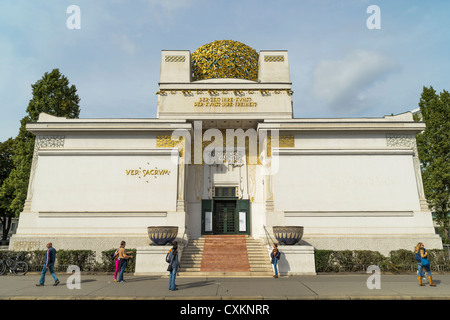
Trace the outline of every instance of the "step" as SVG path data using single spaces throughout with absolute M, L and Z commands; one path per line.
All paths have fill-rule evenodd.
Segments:
M 269 253 L 265 245 L 261 241 L 248 236 L 236 235 L 231 235 L 209 236 L 210 235 L 189 241 L 188 245 L 184 249 L 180 261 L 180 276 L 188 277 L 203 276 L 213 276 L 220 277 L 224 276 L 233 277 L 266 277 L 274 275 L 271 267 Z

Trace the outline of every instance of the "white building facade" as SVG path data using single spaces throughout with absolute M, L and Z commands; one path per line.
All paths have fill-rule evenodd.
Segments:
M 41 114 L 38 122 L 28 124 L 26 128 L 36 136 L 35 150 L 26 206 L 21 214 L 17 233 L 11 238 L 10 248 L 14 250 L 31 250 L 43 248 L 49 240 L 59 249 L 91 249 L 99 252 L 117 247 L 121 240 L 125 240 L 129 248 L 149 245 L 147 226 L 178 226 L 178 240 L 196 239 L 208 234 L 245 234 L 265 240 L 268 232 L 273 239 L 272 226 L 304 226 L 303 242 L 317 249 L 350 250 L 375 250 L 387 256 L 392 249 L 411 249 L 420 241 L 430 248 L 442 248 L 441 239 L 435 232 L 424 194 L 415 139 L 415 135 L 424 129 L 423 123 L 413 121 L 411 113 L 375 118 L 323 119 L 293 119 L 291 85 L 287 51 L 259 51 L 257 79 L 216 78 L 193 81 L 190 51 L 162 51 L 156 119 L 67 119 Z

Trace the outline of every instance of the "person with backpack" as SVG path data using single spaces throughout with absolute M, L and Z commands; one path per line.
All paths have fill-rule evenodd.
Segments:
M 427 271 L 429 283 L 429 285 L 434 287 L 437 285 L 433 283 L 432 278 L 430 264 L 428 257 L 428 253 L 425 249 L 423 243 L 420 242 L 416 245 L 415 250 L 415 255 L 417 262 L 418 266 L 418 270 L 417 274 L 420 287 L 425 285 L 422 282 L 422 276 L 423 270 Z
M 120 261 L 120 262 L 119 266 L 120 270 L 118 281 L 120 283 L 121 283 L 125 280 L 123 280 L 123 276 L 125 269 L 126 268 L 128 259 L 132 258 L 134 257 L 130 255 L 128 255 L 132 253 L 131 251 L 127 252 L 125 250 L 126 241 L 121 241 L 121 243 L 120 247 L 118 251 L 118 257 Z
M 271 259 L 271 263 L 272 263 L 274 267 L 274 271 L 275 273 L 273 277 L 278 279 L 277 263 L 279 260 L 281 255 L 279 250 L 278 249 L 277 244 L 274 243 L 273 245 L 273 249 L 270 255 Z
M 178 250 L 177 243 L 175 240 L 172 244 L 173 246 L 171 250 L 170 250 L 168 254 L 168 259 L 166 256 L 166 261 L 169 260 L 169 265 L 167 271 L 169 271 L 170 272 L 168 289 L 172 291 L 178 290 L 178 289 L 175 284 L 175 281 L 178 270 L 180 266 L 178 258 Z

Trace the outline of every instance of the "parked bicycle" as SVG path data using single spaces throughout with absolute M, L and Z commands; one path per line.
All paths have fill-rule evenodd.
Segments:
M 17 255 L 15 260 L 9 257 L 5 254 L 3 254 L 3 256 L 1 260 L 0 261 L 0 275 L 2 275 L 7 271 L 5 270 L 9 269 L 10 273 L 14 273 L 16 275 L 24 275 L 27 273 L 28 269 L 28 264 L 24 261 L 17 260 L 19 259 L 19 255 Z

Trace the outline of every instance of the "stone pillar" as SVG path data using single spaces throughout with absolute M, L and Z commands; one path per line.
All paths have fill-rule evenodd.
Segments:
M 65 136 L 36 136 L 35 139 L 33 156 L 28 188 L 27 192 L 27 196 L 24 207 L 24 211 L 28 212 L 31 211 L 31 204 L 33 196 L 34 190 L 34 182 L 35 172 L 37 167 L 38 161 L 38 153 L 40 148 L 64 148 Z
M 426 198 L 424 192 L 422 177 L 420 166 L 420 160 L 419 160 L 417 147 L 415 135 L 407 134 L 387 134 L 387 146 L 393 148 L 397 147 L 410 148 L 414 151 L 413 159 L 416 181 L 421 209 L 427 211 L 429 210 Z

